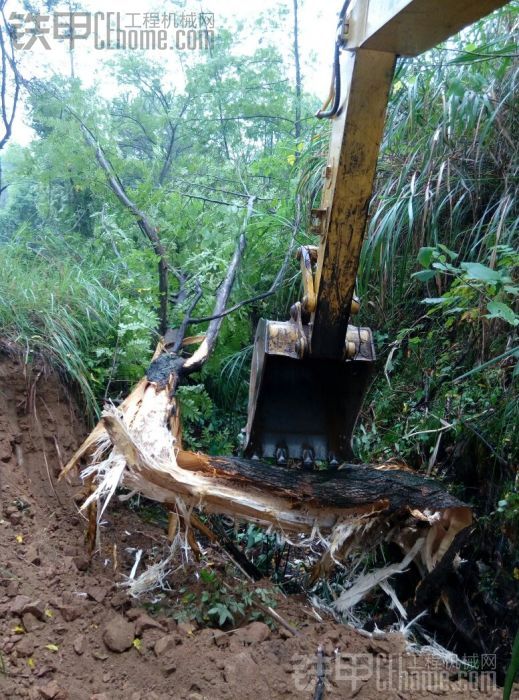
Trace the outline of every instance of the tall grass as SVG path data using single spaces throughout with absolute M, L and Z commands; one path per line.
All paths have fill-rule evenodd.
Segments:
M 102 283 L 94 276 L 91 268 L 84 269 L 81 264 L 72 262 L 68 256 L 43 256 L 37 252 L 29 250 L 16 241 L 0 245 L 0 329 L 1 339 L 14 344 L 25 353 L 27 359 L 33 358 L 39 354 L 76 384 L 84 399 L 89 417 L 94 417 L 97 411 L 92 360 L 97 345 L 105 345 L 116 321 L 119 302 L 117 295 L 103 287 Z
M 412 288 L 410 278 L 419 248 L 441 243 L 458 252 L 462 260 L 486 260 L 493 247 L 499 244 L 513 245 L 516 240 L 519 211 L 517 204 L 518 172 L 518 136 L 519 115 L 517 97 L 519 70 L 516 45 L 510 44 L 510 37 L 517 36 L 519 9 L 511 5 L 452 41 L 421 58 L 400 63 L 395 79 L 382 148 L 375 194 L 371 209 L 372 214 L 360 264 L 359 291 L 377 297 L 380 313 L 385 314 L 407 298 Z

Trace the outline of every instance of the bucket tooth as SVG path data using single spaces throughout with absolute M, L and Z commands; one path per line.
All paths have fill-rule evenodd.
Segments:
M 331 452 L 328 457 L 328 467 L 331 469 L 337 469 L 340 463 L 339 459 L 335 453 Z
M 288 451 L 285 445 L 279 445 L 276 447 L 275 456 L 276 462 L 278 466 L 286 466 L 288 461 Z
M 310 447 L 305 447 L 302 452 L 302 464 L 305 469 L 313 469 L 315 462 L 315 455 L 314 450 Z

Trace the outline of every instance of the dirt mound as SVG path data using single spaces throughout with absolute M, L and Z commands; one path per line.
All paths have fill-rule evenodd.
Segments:
M 321 676 L 325 698 L 378 698 L 382 690 L 387 698 L 446 697 L 501 697 L 498 691 L 483 687 L 486 678 L 471 682 L 430 658 L 406 653 L 404 638 L 395 634 L 373 639 L 332 621 L 318 622 L 306 602 L 297 597 L 280 600 L 279 610 L 299 631 L 298 637 L 256 621 L 240 629 L 223 632 L 173 620 L 165 605 L 158 610 L 152 599 L 142 608 L 116 585 L 133 564 L 136 549 L 162 551 L 166 543 L 164 531 L 141 521 L 123 505 L 114 505 L 103 528 L 103 548 L 90 563 L 84 553 L 85 522 L 75 503 L 78 486 L 56 482 L 58 472 L 86 433 L 79 414 L 55 374 L 36 368 L 27 368 L 14 359 L 0 356 L 0 621 L 2 632 L 0 644 L 0 697 L 58 700 L 104 700 L 221 699 L 313 698 Z M 184 570 L 178 570 L 179 590 L 184 591 L 188 577 Z M 169 593 L 178 600 L 179 591 Z

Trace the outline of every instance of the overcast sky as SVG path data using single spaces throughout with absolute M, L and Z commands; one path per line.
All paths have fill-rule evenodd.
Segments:
M 184 0 L 165 2 L 154 2 L 150 0 L 83 0 L 81 7 L 87 12 L 119 13 L 121 27 L 144 27 L 153 13 L 160 13 L 161 28 L 165 27 L 164 15 L 171 15 L 171 23 L 167 30 L 168 42 L 175 34 L 173 14 L 177 15 L 177 22 L 182 14 L 194 12 L 197 19 L 200 12 L 214 13 L 214 32 L 223 27 L 228 28 L 233 25 L 233 20 L 257 20 L 262 13 L 274 13 L 282 4 L 288 9 L 292 20 L 292 0 Z M 323 98 L 327 95 L 331 76 L 331 65 L 337 13 L 341 1 L 323 3 L 316 0 L 300 0 L 300 45 L 305 90 Z M 42 22 L 42 27 L 51 29 L 46 38 L 51 50 L 46 49 L 39 38 L 30 49 L 19 50 L 18 55 L 22 60 L 22 73 L 28 77 L 48 75 L 52 73 L 70 74 L 70 65 L 66 43 L 52 39 L 52 19 Z M 101 93 L 107 95 L 118 89 L 106 65 L 106 60 L 114 57 L 116 51 L 95 49 L 93 36 L 87 39 L 77 40 L 74 61 L 76 73 L 86 85 L 97 84 Z M 149 56 L 164 63 L 165 70 L 173 84 L 180 84 L 182 79 L 180 67 L 174 51 L 147 51 Z M 24 123 L 22 110 L 15 125 L 13 141 L 26 144 L 32 137 L 32 132 Z M 241 52 L 253 51 L 262 40 L 262 33 L 260 27 L 251 32 L 246 45 L 242 44 L 237 50 Z M 274 37 L 284 53 L 290 52 L 292 36 L 279 32 Z M 6 16 L 21 10 L 21 3 L 17 0 L 7 0 Z M 103 34 L 106 30 L 106 19 L 100 17 L 99 26 Z M 184 50 L 183 55 L 196 56 L 197 52 Z M 27 35 L 20 40 L 23 45 L 30 39 Z

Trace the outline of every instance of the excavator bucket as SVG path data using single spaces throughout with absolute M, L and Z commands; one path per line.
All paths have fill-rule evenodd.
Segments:
M 371 332 L 368 328 L 349 326 L 345 344 L 345 354 L 350 358 L 333 360 L 310 357 L 304 352 L 306 328 L 299 325 L 293 320 L 284 322 L 260 320 L 257 329 L 251 371 L 248 416 L 245 445 L 245 455 L 252 458 L 274 458 L 281 465 L 290 460 L 301 461 L 305 467 L 311 467 L 316 460 L 324 460 L 332 468 L 351 457 L 351 437 L 372 372 L 375 356 Z

